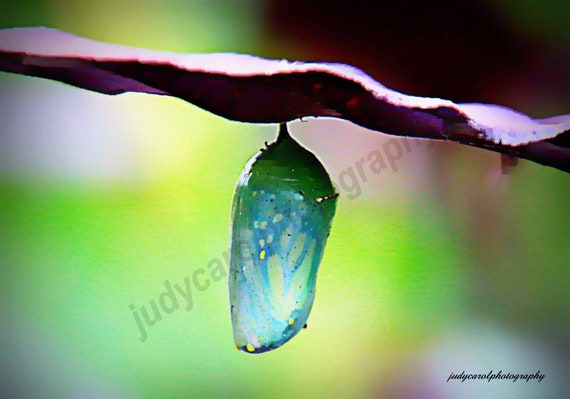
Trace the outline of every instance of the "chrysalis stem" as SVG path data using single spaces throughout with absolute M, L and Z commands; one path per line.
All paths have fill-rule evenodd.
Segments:
M 287 124 L 284 122 L 285 123 L 280 123 L 279 128 L 278 136 L 276 140 L 277 143 L 279 143 L 286 139 L 290 138 L 290 135 L 287 128 Z

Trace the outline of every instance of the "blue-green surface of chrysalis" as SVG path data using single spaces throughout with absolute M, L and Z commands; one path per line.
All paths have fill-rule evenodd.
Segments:
M 277 140 L 262 149 L 250 159 L 239 178 L 233 201 L 231 235 L 229 289 L 234 342 L 237 348 L 248 353 L 260 353 L 276 349 L 294 337 L 306 324 L 314 301 L 317 273 L 330 231 L 338 197 L 326 170 L 317 158 L 293 139 L 288 132 L 285 124 L 281 124 Z

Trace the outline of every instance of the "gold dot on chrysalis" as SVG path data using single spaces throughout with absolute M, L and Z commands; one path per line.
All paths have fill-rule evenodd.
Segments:
M 265 258 L 266 252 L 267 251 L 263 250 L 261 251 L 259 256 L 260 260 L 264 260 Z
M 291 318 L 288 320 L 288 324 L 291 325 L 295 324 L 294 323 L 294 319 L 292 318 Z
M 248 345 L 247 343 L 246 348 L 249 352 L 254 352 L 255 349 L 254 349 L 253 345 L 249 344 Z

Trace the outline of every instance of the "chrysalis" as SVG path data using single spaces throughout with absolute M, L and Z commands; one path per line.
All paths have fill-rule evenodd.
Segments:
M 315 294 L 316 276 L 330 230 L 338 196 L 326 171 L 317 158 L 293 139 L 288 133 L 286 124 L 281 124 L 277 140 L 253 156 L 245 167 L 239 179 L 234 197 L 232 211 L 229 289 L 234 342 L 237 348 L 248 353 L 260 353 L 276 349 L 291 339 L 305 326 L 312 307 Z

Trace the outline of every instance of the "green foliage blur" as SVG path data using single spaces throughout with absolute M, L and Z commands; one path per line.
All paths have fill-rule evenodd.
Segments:
M 367 398 L 568 397 L 570 314 L 570 226 L 569 175 L 522 160 L 509 176 L 500 174 L 499 155 L 457 145 L 401 140 L 373 133 L 345 122 L 319 118 L 290 124 L 293 135 L 322 160 L 341 194 L 333 227 L 318 278 L 316 301 L 306 330 L 277 351 L 251 356 L 233 349 L 226 278 L 216 280 L 211 273 L 215 265 L 227 265 L 230 207 L 235 183 L 246 160 L 277 132 L 277 126 L 259 126 L 228 121 L 174 98 L 129 94 L 113 97 L 88 92 L 55 82 L 1 73 L 0 80 L 0 197 L 3 205 L 0 286 L 0 398 L 314 398 Z M 263 35 L 263 1 L 99 1 L 29 0 L 2 7 L 0 27 L 45 25 L 103 41 L 169 51 L 275 53 L 271 39 Z M 168 285 L 182 285 L 190 281 L 192 303 L 182 301 L 169 313 L 161 309 L 161 321 L 147 328 L 144 343 L 134 314 L 158 301 Z M 446 382 L 450 374 L 468 372 L 546 373 L 543 382 Z M 380 172 L 373 171 L 369 156 L 376 149 L 389 165 Z M 512 25 L 533 17 L 521 5 L 512 14 Z M 532 35 L 552 37 L 552 28 L 532 26 Z M 202 291 L 193 283 L 195 278 L 207 285 Z

